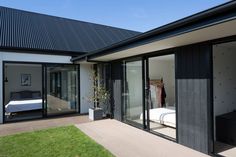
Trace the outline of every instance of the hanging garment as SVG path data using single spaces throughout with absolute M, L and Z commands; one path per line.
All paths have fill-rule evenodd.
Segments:
M 161 105 L 162 107 L 166 107 L 166 101 L 165 103 L 166 95 L 165 89 L 163 84 L 163 86 L 161 90 Z

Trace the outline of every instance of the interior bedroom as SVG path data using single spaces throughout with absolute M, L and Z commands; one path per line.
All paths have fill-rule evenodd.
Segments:
M 176 111 L 175 106 L 176 108 L 175 101 L 175 56 L 173 55 L 164 55 L 166 56 L 161 56 L 149 58 L 149 81 L 150 79 L 149 86 L 150 91 L 149 94 L 149 120 L 150 130 L 152 131 L 174 139 L 176 138 Z
M 230 42 L 226 43 L 218 44 L 213 46 L 213 100 L 214 104 L 213 108 L 214 112 L 213 117 L 214 115 L 214 151 L 220 155 L 228 157 L 232 157 L 235 156 L 236 150 L 236 82 L 235 84 L 236 76 L 236 68 L 235 70 L 236 64 L 236 42 Z
M 42 65 L 40 64 L 31 64 L 9 63 L 5 63 L 4 66 L 4 94 L 5 116 L 4 118 L 5 122 L 16 121 L 30 119 L 38 118 L 42 117 Z

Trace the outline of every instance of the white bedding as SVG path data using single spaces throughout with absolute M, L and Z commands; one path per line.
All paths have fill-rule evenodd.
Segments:
M 15 112 L 28 111 L 33 110 L 42 109 L 42 99 L 31 99 L 29 100 L 18 100 L 10 101 L 5 107 L 6 114 L 7 113 Z
M 149 119 L 152 121 L 162 124 L 164 124 L 164 125 L 176 128 L 176 114 L 174 109 L 162 108 L 157 108 L 153 109 L 150 109 L 149 112 Z M 143 118 L 143 114 L 141 114 L 140 117 L 141 120 Z

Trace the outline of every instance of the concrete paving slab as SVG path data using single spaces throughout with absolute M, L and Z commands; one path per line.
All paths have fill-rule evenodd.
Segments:
M 111 119 L 96 121 L 89 123 L 79 124 L 75 125 L 86 134 L 97 142 L 102 145 L 117 157 L 205 157 L 209 156 L 199 152 L 191 149 L 171 141 L 162 138 L 147 132 L 128 125 Z

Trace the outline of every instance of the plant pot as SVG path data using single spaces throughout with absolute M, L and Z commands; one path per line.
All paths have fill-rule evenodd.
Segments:
M 103 118 L 103 112 L 102 108 L 89 108 L 89 119 L 92 120 L 99 120 Z

